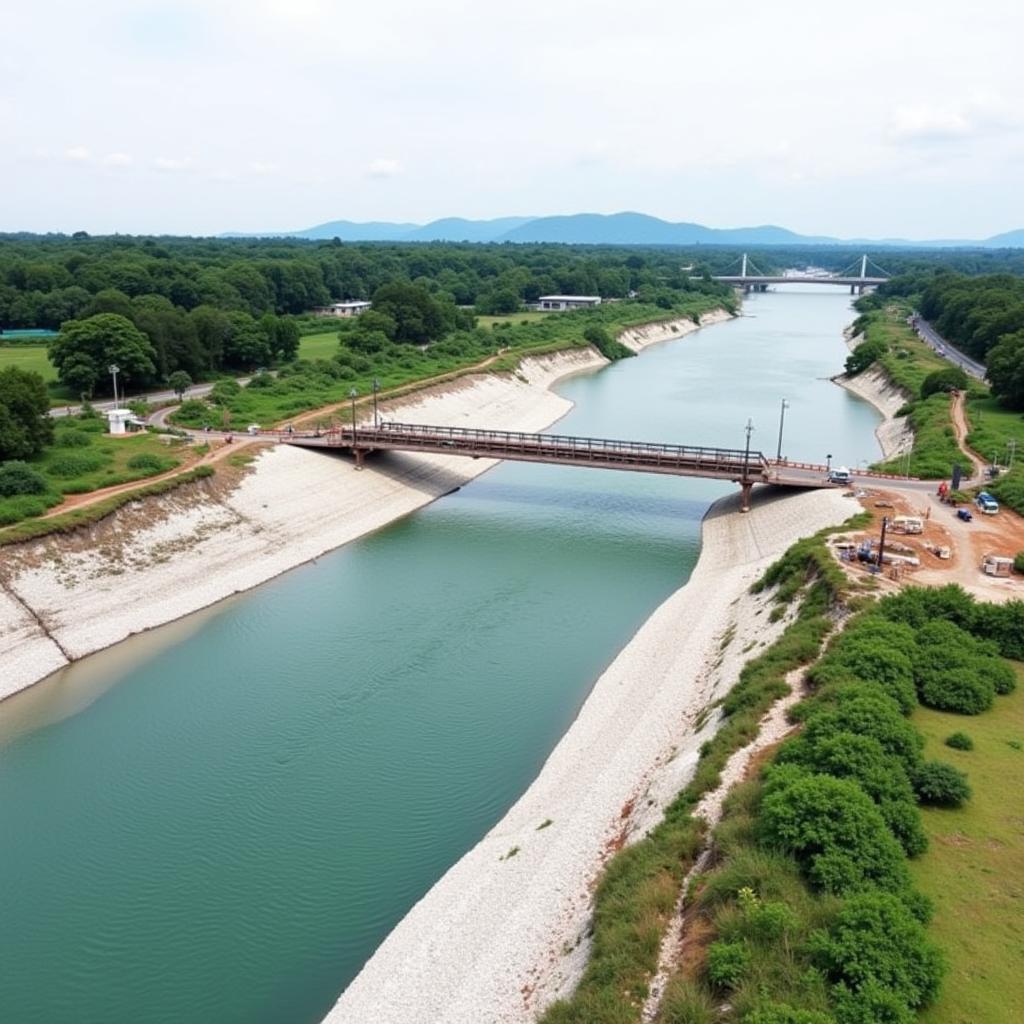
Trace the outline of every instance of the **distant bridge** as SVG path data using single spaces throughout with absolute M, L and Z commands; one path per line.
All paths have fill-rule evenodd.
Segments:
M 762 483 L 798 488 L 824 488 L 838 486 L 829 480 L 828 466 L 768 460 L 761 451 L 616 440 L 497 430 L 473 429 L 388 422 L 373 426 L 341 427 L 322 432 L 264 431 L 259 435 L 304 448 L 350 450 L 361 468 L 367 455 L 376 451 L 415 452 L 608 469 L 725 480 L 741 485 L 742 511 L 748 511 L 752 485 Z
M 741 258 L 740 274 L 714 275 L 713 280 L 742 288 L 746 291 L 764 291 L 771 284 L 820 284 L 836 286 L 849 286 L 851 294 L 864 292 L 866 288 L 880 285 L 889 280 L 889 275 L 865 254 L 861 258 L 859 272 L 856 263 L 837 274 L 816 274 L 766 275 L 757 270 L 745 252 Z M 869 264 L 880 274 L 873 276 L 868 274 Z

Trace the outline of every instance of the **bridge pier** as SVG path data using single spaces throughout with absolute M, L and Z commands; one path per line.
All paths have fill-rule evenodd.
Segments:
M 354 448 L 353 452 L 355 459 L 355 466 L 356 470 L 362 470 L 363 468 L 366 451 L 362 449 Z
M 741 491 L 741 503 L 740 512 L 745 513 L 749 512 L 751 508 L 750 502 L 753 483 L 752 481 L 740 481 Z

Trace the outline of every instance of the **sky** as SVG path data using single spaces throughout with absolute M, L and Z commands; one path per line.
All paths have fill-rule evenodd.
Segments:
M 293 230 L 336 219 L 424 222 L 449 215 L 475 218 L 637 210 L 667 219 L 724 227 L 774 223 L 802 232 L 846 237 L 979 238 L 1024 226 L 1021 169 L 1024 165 L 1024 5 L 997 0 L 975 5 L 945 0 L 716 2 L 684 0 L 519 0 L 515 3 L 457 0 L 38 0 L 4 6 L 0 77 L 0 230 L 187 234 Z

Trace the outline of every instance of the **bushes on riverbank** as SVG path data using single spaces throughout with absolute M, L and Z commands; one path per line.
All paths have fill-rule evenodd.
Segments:
M 726 813 L 715 833 L 721 863 L 702 883 L 695 902 L 703 922 L 692 925 L 695 935 L 740 946 L 732 961 L 743 965 L 724 987 L 712 959 L 686 958 L 687 968 L 670 990 L 659 1021 L 676 1021 L 670 997 L 677 988 L 696 1006 L 705 997 L 727 998 L 735 1021 L 815 1021 L 824 1024 L 907 1024 L 936 994 L 944 960 L 925 932 L 932 906 L 911 884 L 905 858 L 923 855 L 927 844 L 917 804 L 956 807 L 971 797 L 966 775 L 949 763 L 923 760 L 923 740 L 911 717 L 916 700 L 928 701 L 936 673 L 945 671 L 938 652 L 946 653 L 957 672 L 943 676 L 942 697 L 969 714 L 975 706 L 980 676 L 991 682 L 990 698 L 1013 689 L 1013 671 L 995 655 L 1021 654 L 1024 604 L 982 605 L 954 585 L 937 590 L 908 589 L 856 614 L 808 674 L 812 693 L 793 710 L 802 732 L 782 745 L 758 777 L 736 788 L 727 801 Z M 767 943 L 750 924 L 750 906 L 773 906 L 772 917 L 788 922 Z M 877 655 L 887 649 L 890 663 Z

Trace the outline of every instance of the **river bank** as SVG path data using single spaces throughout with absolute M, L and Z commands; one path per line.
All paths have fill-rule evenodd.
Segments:
M 410 454 L 380 456 L 361 473 L 348 458 L 281 446 L 259 452 L 251 469 L 233 489 L 209 481 L 120 510 L 93 527 L 65 536 L 52 536 L 5 550 L 0 580 L 0 698 L 7 697 L 70 663 L 143 631 L 168 623 L 261 583 L 381 527 L 459 487 L 493 466 L 494 461 Z M 608 361 L 589 348 L 525 360 L 514 374 L 478 374 L 381 406 L 385 416 L 401 405 L 403 415 L 445 425 L 533 431 L 549 427 L 572 407 L 550 388 L 566 376 L 603 367 Z
M 884 418 L 874 432 L 885 462 L 909 452 L 913 447 L 914 435 L 907 416 L 896 415 L 912 397 L 889 378 L 884 369 L 876 364 L 859 374 L 852 376 L 841 374 L 833 377 L 834 383 L 871 404 Z M 864 338 L 860 335 L 853 336 L 846 332 L 847 347 L 852 351 Z
M 785 623 L 768 623 L 769 597 L 749 594 L 750 584 L 797 539 L 845 520 L 858 506 L 834 490 L 782 495 L 758 487 L 750 515 L 738 515 L 735 495 L 716 502 L 705 519 L 700 559 L 688 582 L 659 607 L 598 680 L 573 724 L 548 759 L 536 781 L 480 843 L 452 867 L 391 933 L 325 1019 L 330 1024 L 371 1019 L 382 1024 L 464 1024 L 467 1020 L 527 1024 L 554 999 L 571 991 L 585 965 L 592 892 L 601 868 L 615 849 L 646 834 L 693 771 L 701 745 L 718 727 L 712 705 L 730 689 L 750 652 L 772 641 Z
M 718 309 L 701 316 L 698 323 L 689 317 L 682 317 L 629 328 L 617 334 L 618 341 L 638 354 L 651 345 L 685 336 L 703 327 L 709 326 L 732 319 L 733 315 L 724 309 Z

